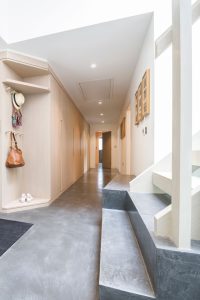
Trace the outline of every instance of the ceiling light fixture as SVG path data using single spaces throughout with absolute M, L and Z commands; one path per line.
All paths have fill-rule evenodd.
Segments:
M 102 101 L 98 101 L 98 104 L 101 105 L 102 103 Z
M 94 69 L 98 66 L 94 63 L 93 63 L 89 66 L 93 69 Z
M 101 113 L 100 112 L 100 116 L 103 116 L 105 114 Z
M 104 120 L 102 120 L 102 123 L 104 123 Z

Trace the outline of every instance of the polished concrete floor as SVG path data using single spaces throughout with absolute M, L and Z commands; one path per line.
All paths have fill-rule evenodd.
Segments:
M 98 169 L 100 170 L 91 170 L 86 174 L 69 189 L 63 194 L 49 207 L 22 212 L 14 213 L 8 215 L 0 214 L 1 218 L 17 220 L 35 224 L 0 258 L 0 300 L 99 300 L 98 291 L 99 261 L 100 246 L 102 195 L 102 189 L 112 178 L 117 173 L 113 171 Z

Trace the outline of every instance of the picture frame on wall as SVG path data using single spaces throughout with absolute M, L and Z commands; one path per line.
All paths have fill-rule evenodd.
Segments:
M 138 90 L 135 94 L 135 125 L 138 125 L 139 124 L 138 109 Z
M 150 69 L 148 69 L 144 74 L 142 80 L 142 91 L 143 107 L 143 115 L 144 117 L 150 114 Z
M 142 121 L 144 117 L 143 112 L 143 98 L 142 85 L 142 81 L 139 85 L 137 93 L 138 93 L 138 122 L 141 122 Z
M 120 136 L 122 140 L 124 138 L 126 134 L 125 125 L 126 125 L 126 121 L 125 117 L 124 117 L 121 123 L 120 128 Z

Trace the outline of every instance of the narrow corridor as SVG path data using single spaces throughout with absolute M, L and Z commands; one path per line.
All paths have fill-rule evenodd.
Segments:
M 99 264 L 100 240 L 101 210 L 102 189 L 112 178 L 117 173 L 114 171 L 104 170 L 100 168 L 91 170 L 82 177 L 56 200 L 51 206 L 44 208 L 21 212 L 8 214 L 9 215 L 1 214 L 0 217 L 7 219 L 27 222 L 35 224 L 0 258 L 0 299 L 5 300 L 98 300 L 98 286 Z

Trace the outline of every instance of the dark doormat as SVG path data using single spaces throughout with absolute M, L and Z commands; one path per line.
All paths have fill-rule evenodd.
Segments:
M 4 219 L 0 219 L 0 256 L 5 252 L 22 236 L 33 224 L 15 221 L 6 220 Z

